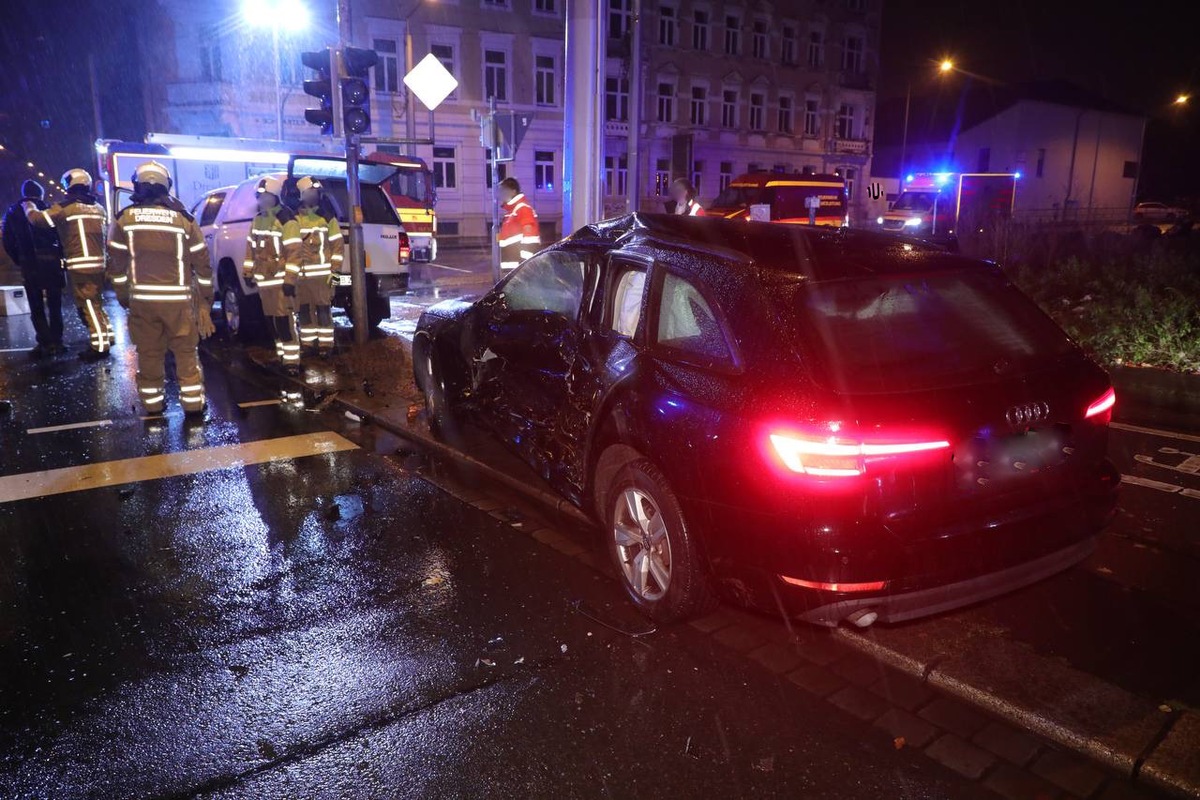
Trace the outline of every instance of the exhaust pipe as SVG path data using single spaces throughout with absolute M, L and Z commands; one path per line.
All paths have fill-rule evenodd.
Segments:
M 862 608 L 853 612 L 844 619 L 861 629 L 869 628 L 878 618 L 878 614 L 875 610 L 868 608 Z

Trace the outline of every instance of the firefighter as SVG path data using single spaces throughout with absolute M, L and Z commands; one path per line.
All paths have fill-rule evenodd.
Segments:
M 187 415 L 203 414 L 205 403 L 198 351 L 198 339 L 211 335 L 212 274 L 207 249 L 196 221 L 169 196 L 171 181 L 167 169 L 156 161 L 147 161 L 137 166 L 132 179 L 134 190 L 131 204 L 118 215 L 109 232 L 107 270 L 122 305 L 128 309 L 129 336 L 138 353 L 137 389 L 147 415 L 160 415 L 165 405 L 165 356 L 168 351 L 174 353 L 181 405 Z
M 678 178 L 670 186 L 670 195 L 675 203 L 674 214 L 690 216 L 705 216 L 704 210 L 696 199 L 697 191 L 690 181 L 684 178 Z
M 283 242 L 285 255 L 286 271 L 294 285 L 300 344 L 324 358 L 331 353 L 334 343 L 334 330 L 331 311 L 332 287 L 343 258 L 343 238 L 336 215 L 323 199 L 323 189 L 319 181 L 309 176 L 298 179 L 296 186 L 300 196 L 298 213 L 285 225 Z
M 500 266 L 502 271 L 515 269 L 519 264 L 533 255 L 541 244 L 537 214 L 521 191 L 519 183 L 516 179 L 509 177 L 501 181 L 498 186 L 502 203 L 503 218 L 498 234 L 498 240 L 500 248 Z
M 28 221 L 36 227 L 56 229 L 60 240 L 77 310 L 89 333 L 89 349 L 80 353 L 81 360 L 97 360 L 109 357 L 114 338 L 112 327 L 102 305 L 105 264 L 104 242 L 106 222 L 106 212 L 92 192 L 92 176 L 84 169 L 71 169 L 62 176 L 61 183 L 66 192 L 67 198 L 45 210 L 29 210 Z
M 283 243 L 285 227 L 294 217 L 290 210 L 281 204 L 283 178 L 269 175 L 260 181 L 257 188 L 258 212 L 254 219 L 247 240 L 247 248 L 243 266 L 244 274 L 256 281 L 263 307 L 275 341 L 276 357 L 291 374 L 299 371 L 300 345 L 293 314 L 293 299 L 296 293 L 296 275 L 287 270 Z
M 45 226 L 30 225 L 30 217 L 38 214 L 46 209 L 43 186 L 33 180 L 26 180 L 22 185 L 22 199 L 10 207 L 5 214 L 3 224 L 3 247 L 9 256 L 20 268 L 36 336 L 36 345 L 28 354 L 35 359 L 57 356 L 63 353 L 62 290 L 64 283 L 61 246 L 56 233 Z

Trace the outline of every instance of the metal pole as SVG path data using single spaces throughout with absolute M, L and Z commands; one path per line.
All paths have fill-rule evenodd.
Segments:
M 95 139 L 104 139 L 103 124 L 101 110 L 101 105 L 94 54 L 89 53 L 88 58 L 88 65 L 91 97 L 95 135 Z
M 642 0 L 633 0 L 631 33 L 630 88 L 630 102 L 629 127 L 627 151 L 628 211 L 635 212 L 639 211 L 641 186 L 640 169 L 640 132 L 644 93 L 642 66 L 641 26 Z
M 602 217 L 600 166 L 602 162 L 603 122 L 600 111 L 603 94 L 603 58 L 606 42 L 606 14 L 603 0 L 566 0 L 566 33 L 563 52 L 565 60 L 564 157 L 563 197 L 564 201 L 564 227 L 570 232 Z
M 490 192 L 490 198 L 492 213 L 491 245 L 492 255 L 492 274 L 494 282 L 498 282 L 501 276 L 500 263 L 500 250 L 499 241 L 500 217 L 498 195 L 499 169 L 498 164 L 498 144 L 499 140 L 496 116 L 496 102 L 494 96 L 489 98 L 488 123 L 491 133 L 491 146 L 489 150 Z
M 358 136 L 347 131 L 345 135 L 348 198 L 350 207 L 348 211 L 348 232 L 351 284 L 352 316 L 355 343 L 361 345 L 368 341 L 369 331 L 368 301 L 364 253 L 362 243 L 362 230 L 361 189 L 358 171 L 360 144 Z M 337 13 L 340 44 L 336 57 L 337 75 L 335 79 L 335 95 L 340 97 L 340 78 L 346 74 L 342 56 L 343 48 L 349 45 L 352 35 L 349 0 L 338 0 Z M 336 113 L 341 113 L 341 104 L 337 103 Z
M 276 135 L 277 141 L 283 141 L 283 113 L 281 56 L 279 34 L 279 29 L 277 25 L 272 25 L 272 31 L 274 64 L 275 84 Z
M 415 105 L 413 92 L 405 85 L 405 138 L 410 141 L 406 148 L 408 156 L 416 156 L 416 146 L 412 143 L 415 138 Z M 404 60 L 405 66 L 404 75 L 408 75 L 414 68 L 413 40 L 411 30 L 411 18 L 420 7 L 419 1 L 405 19 L 404 48 Z
M 1064 221 L 1066 220 L 1069 207 L 1073 191 L 1073 185 L 1076 159 L 1079 135 L 1082 119 L 1085 113 L 1085 110 L 1080 110 L 1077 114 L 1067 182 L 1066 190 L 1060 219 Z
M 1136 206 L 1138 189 L 1140 181 L 1140 177 L 1143 170 L 1144 145 L 1148 121 L 1148 117 L 1143 117 L 1143 122 L 1138 152 L 1138 159 L 1130 201 L 1129 208 L 1129 214 L 1132 214 L 1133 210 Z
M 899 163 L 899 179 L 901 192 L 903 190 L 905 171 L 905 166 L 909 120 L 911 96 L 911 82 L 907 84 L 905 110 L 901 149 Z

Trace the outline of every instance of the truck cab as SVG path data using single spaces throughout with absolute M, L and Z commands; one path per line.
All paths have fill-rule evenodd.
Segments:
M 263 325 L 262 309 L 254 279 L 243 274 L 242 267 L 250 228 L 256 212 L 256 189 L 264 175 L 258 175 L 234 185 L 214 190 L 201 197 L 193 209 L 209 249 L 222 312 L 230 331 L 242 338 L 252 338 Z M 408 291 L 410 242 L 394 206 L 380 185 L 393 175 L 394 167 L 360 162 L 362 229 L 366 271 L 369 324 L 373 327 L 390 316 L 390 296 Z M 335 156 L 293 156 L 286 172 L 268 173 L 284 179 L 284 204 L 294 206 L 298 197 L 295 180 L 308 174 L 319 179 L 344 231 L 350 220 L 345 160 Z M 349 311 L 352 304 L 350 262 L 347 257 L 335 278 L 333 305 Z

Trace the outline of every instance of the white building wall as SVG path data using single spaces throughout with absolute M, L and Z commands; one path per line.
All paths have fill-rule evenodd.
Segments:
M 1127 214 L 1132 200 L 1142 134 L 1142 118 L 1034 101 L 1020 101 L 989 120 L 961 133 L 954 146 L 955 164 L 965 171 L 977 171 L 981 165 L 981 150 L 988 148 L 987 171 L 1001 172 L 1018 171 L 1022 174 L 1017 193 L 1016 214 L 1052 218 L 1120 218 Z

